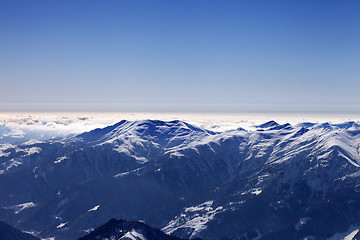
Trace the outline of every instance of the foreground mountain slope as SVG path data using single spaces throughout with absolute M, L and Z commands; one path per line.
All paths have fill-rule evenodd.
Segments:
M 20 231 L 1 221 L 0 222 L 0 240 L 39 240 L 39 239 L 31 235 Z
M 186 238 L 202 237 L 206 239 L 303 239 L 307 237 L 326 239 L 337 233 L 346 232 L 352 226 L 360 226 L 359 204 L 360 168 L 360 125 L 354 122 L 335 125 L 327 123 L 322 124 L 304 123 L 294 126 L 287 124 L 281 125 L 272 121 L 250 130 L 241 129 L 218 133 L 199 128 L 180 121 L 165 122 L 154 120 L 140 121 L 122 121 L 114 125 L 62 140 L 19 145 L 2 144 L 0 150 L 0 216 L 6 221 L 23 230 L 39 232 L 40 236 L 61 239 L 76 239 L 112 218 L 143 221 L 173 235 Z
M 130 222 L 122 220 L 111 219 L 111 220 L 102 226 L 97 228 L 86 236 L 80 238 L 79 240 L 89 240 L 112 239 L 137 240 L 180 240 L 182 239 L 174 236 L 170 236 L 164 233 L 158 229 L 151 228 L 151 227 L 143 223 L 134 221 Z

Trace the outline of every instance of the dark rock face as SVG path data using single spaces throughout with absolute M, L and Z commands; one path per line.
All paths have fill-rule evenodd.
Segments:
M 279 125 L 273 121 L 250 130 L 240 129 L 218 133 L 195 127 L 180 121 L 121 121 L 116 125 L 82 134 L 71 138 L 27 145 L 2 145 L 0 149 L 0 217 L 20 230 L 39 232 L 41 237 L 54 237 L 58 240 L 78 238 L 112 218 L 142 221 L 171 235 L 184 238 L 223 239 L 326 239 L 337 233 L 346 233 L 351 228 L 360 227 L 360 126 L 354 122 L 334 125 L 329 123 L 319 124 L 305 123 L 294 126 L 289 124 Z
M 41 240 L 29 234 L 21 232 L 21 231 L 16 229 L 5 223 L 1 221 L 0 222 L 0 240 Z
M 144 223 L 132 221 L 128 222 L 128 221 L 112 219 L 104 225 L 97 228 L 93 231 L 87 235 L 78 240 L 90 240 L 113 239 L 119 239 L 134 240 L 132 239 L 141 240 L 145 239 L 148 240 L 181 240 L 182 238 L 177 237 L 168 235 L 162 232 L 161 230 L 152 228 Z

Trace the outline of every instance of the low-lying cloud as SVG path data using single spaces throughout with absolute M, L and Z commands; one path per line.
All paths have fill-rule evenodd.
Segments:
M 174 113 L 0 113 L 0 143 L 23 143 L 31 139 L 45 140 L 64 137 L 78 134 L 98 128 L 106 127 L 122 120 L 134 120 L 155 119 L 167 121 L 174 120 L 182 120 L 199 127 L 215 131 L 225 131 L 240 128 L 251 129 L 253 126 L 261 124 L 270 120 L 274 120 L 280 123 L 287 123 L 296 124 L 300 122 L 325 122 L 336 123 L 350 121 L 360 121 L 360 116 L 303 115 L 287 114 L 289 115 L 271 114 L 214 114 Z

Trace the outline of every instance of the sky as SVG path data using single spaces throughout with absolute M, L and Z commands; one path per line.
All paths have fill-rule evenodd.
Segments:
M 164 0 L 112 0 L 102 1 L 84 0 L 68 1 L 22 0 L 1 0 L 0 5 L 0 111 L 90 111 L 161 112 L 255 112 L 360 114 L 360 0 L 339 1 L 330 0 L 260 1 Z

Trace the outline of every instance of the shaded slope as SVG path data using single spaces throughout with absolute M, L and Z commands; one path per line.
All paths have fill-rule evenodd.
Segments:
M 0 240 L 39 240 L 39 239 L 29 234 L 21 232 L 21 231 L 16 229 L 5 223 L 1 221 L 0 222 Z

